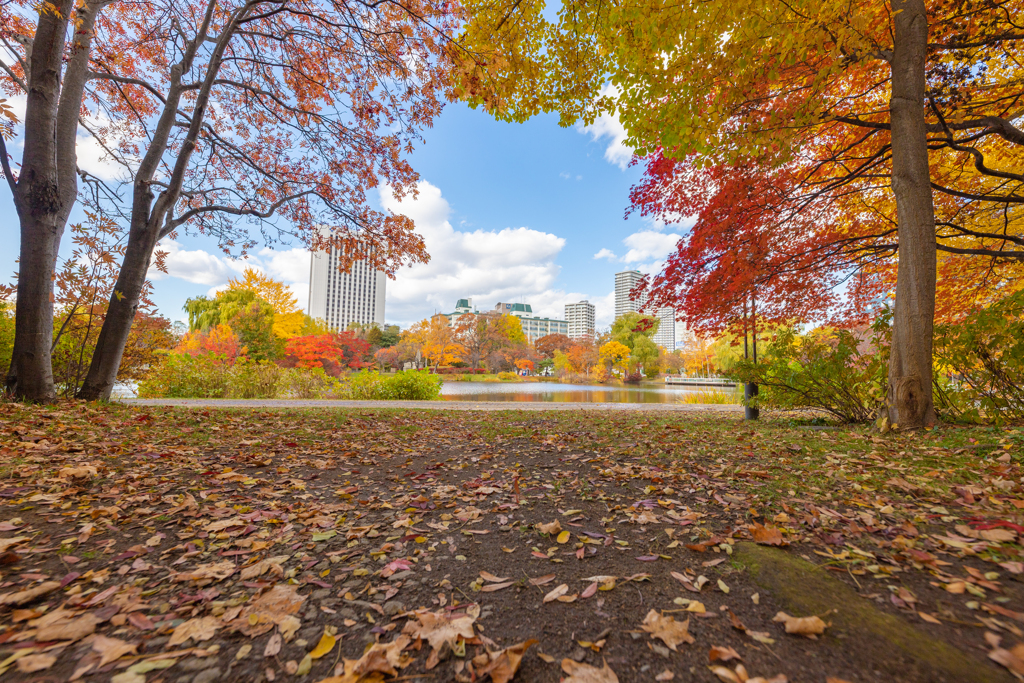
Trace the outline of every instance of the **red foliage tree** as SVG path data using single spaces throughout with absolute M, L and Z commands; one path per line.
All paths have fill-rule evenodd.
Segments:
M 351 332 L 340 332 L 332 334 L 302 336 L 289 339 L 285 347 L 285 356 L 281 364 L 287 367 L 322 368 L 328 375 L 337 376 L 345 369 L 359 369 L 367 367 L 372 364 L 369 359 L 370 345 Z

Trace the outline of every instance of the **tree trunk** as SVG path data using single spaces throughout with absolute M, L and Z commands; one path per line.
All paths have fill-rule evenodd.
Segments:
M 896 201 L 899 240 L 897 281 L 887 400 L 890 423 L 906 428 L 929 426 L 936 422 L 932 393 L 932 343 L 935 301 L 936 273 L 935 225 L 925 125 L 925 74 L 928 22 L 924 0 L 892 0 L 892 10 L 896 12 L 890 108 L 893 159 L 892 186 Z
M 89 400 L 108 400 L 114 385 L 124 351 L 139 304 L 154 250 L 159 237 L 159 230 L 146 223 L 131 229 L 124 257 L 90 364 L 88 373 L 77 394 L 77 398 Z

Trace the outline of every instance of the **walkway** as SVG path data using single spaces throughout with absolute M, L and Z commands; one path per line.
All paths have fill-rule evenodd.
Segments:
M 726 404 L 626 403 L 546 402 L 486 401 L 381 401 L 273 399 L 142 399 L 126 398 L 117 400 L 128 405 L 236 408 L 290 408 L 295 409 L 318 408 L 383 408 L 469 411 L 499 411 L 516 410 L 539 411 L 564 411 L 569 410 L 661 412 L 712 412 L 731 413 L 742 412 L 743 406 Z

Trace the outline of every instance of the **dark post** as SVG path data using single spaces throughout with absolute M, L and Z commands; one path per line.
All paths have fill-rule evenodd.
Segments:
M 747 382 L 744 388 L 745 408 L 745 420 L 759 420 L 759 408 L 748 404 L 759 394 L 759 388 L 757 384 L 753 382 Z M 753 364 L 757 365 L 757 337 L 756 314 L 756 306 L 753 294 L 751 297 L 751 326 L 753 334 L 752 348 L 753 352 Z M 745 334 L 745 358 L 746 356 L 746 332 Z

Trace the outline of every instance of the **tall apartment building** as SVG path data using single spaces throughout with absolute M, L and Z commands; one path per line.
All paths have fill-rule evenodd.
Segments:
M 308 315 L 325 320 L 330 328 L 336 330 L 345 330 L 350 323 L 370 324 L 377 323 L 383 328 L 385 319 L 385 299 L 386 275 L 372 268 L 364 261 L 355 261 L 348 272 L 340 272 L 338 268 L 340 252 L 337 247 L 332 247 L 329 252 L 312 252 L 311 257 Z
M 663 307 L 658 309 L 655 315 L 659 321 L 658 331 L 653 335 L 652 340 L 655 344 L 664 348 L 669 351 L 673 351 L 676 347 L 676 333 L 677 325 L 675 311 L 672 307 Z
M 644 302 L 641 300 L 635 301 L 630 298 L 629 294 L 632 289 L 642 277 L 642 273 L 637 270 L 616 273 L 615 278 L 615 320 L 630 312 L 638 312 Z
M 565 318 L 568 324 L 567 336 L 571 339 L 593 339 L 595 331 L 595 306 L 588 301 L 580 301 L 582 302 L 565 305 Z

